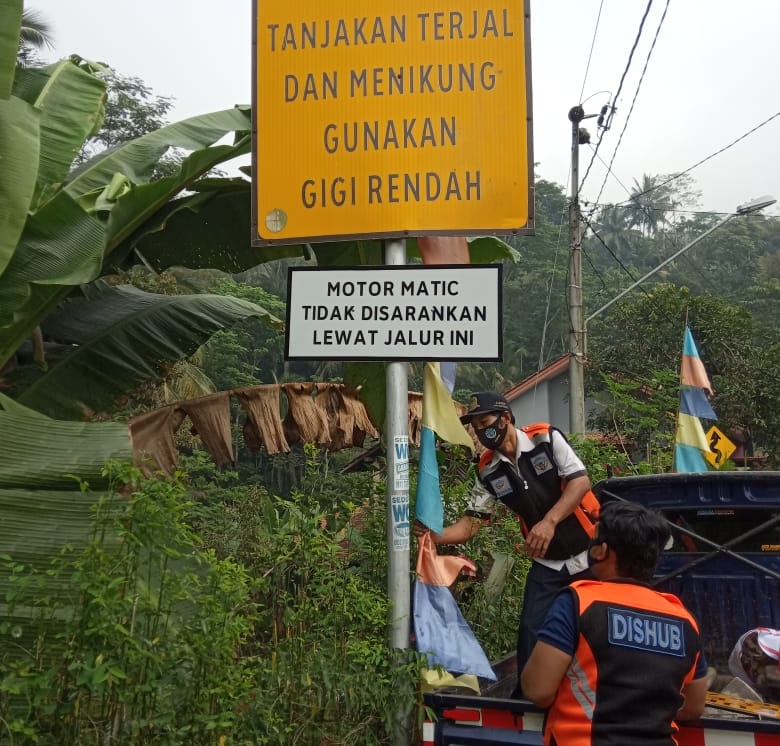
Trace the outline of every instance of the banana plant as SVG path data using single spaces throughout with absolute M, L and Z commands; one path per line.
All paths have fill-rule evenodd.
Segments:
M 209 294 L 165 295 L 145 292 L 133 286 L 115 286 L 99 281 L 85 288 L 83 296 L 69 299 L 47 319 L 44 328 L 46 336 L 71 347 L 66 355 L 52 365 L 47 372 L 22 391 L 17 401 L 42 413 L 66 419 L 86 419 L 98 412 L 110 412 L 119 396 L 136 389 L 144 381 L 160 376 L 160 360 L 174 361 L 187 359 L 216 332 L 249 317 L 260 317 L 279 326 L 281 322 L 256 304 L 238 298 Z
M 134 314 L 128 292 L 83 291 L 108 269 L 125 264 L 133 249 L 133 236 L 160 228 L 153 218 L 215 166 L 250 151 L 250 115 L 246 106 L 208 114 L 173 124 L 101 154 L 74 170 L 71 166 L 84 141 L 102 125 L 106 92 L 100 66 L 76 56 L 42 67 L 15 67 L 22 2 L 3 3 L 0 13 L 0 168 L 0 369 L 13 367 L 15 353 L 27 338 L 36 338 L 40 326 L 55 314 L 61 321 L 69 312 L 93 319 L 87 300 L 98 301 L 101 308 L 124 309 L 121 338 L 155 340 L 158 350 L 146 349 L 143 361 L 131 344 L 113 347 L 111 363 L 117 370 L 134 371 L 134 376 L 117 376 L 114 382 L 129 385 L 142 376 L 152 376 L 197 347 L 213 332 L 251 314 L 277 324 L 281 323 L 255 305 L 219 296 L 173 300 L 164 296 L 145 297 L 146 311 Z M 59 364 L 19 397 L 39 404 L 47 397 L 40 394 L 52 385 L 75 396 L 83 412 L 102 408 L 118 391 L 88 382 L 98 371 L 81 368 L 85 377 L 70 379 L 67 387 L 57 382 L 58 370 L 74 371 L 95 349 L 94 342 L 83 349 L 72 348 L 73 361 Z M 171 147 L 190 151 L 174 175 L 151 182 L 150 178 L 157 161 Z M 41 406 L 53 414 L 64 414 L 64 395 Z M 62 305 L 69 296 L 79 294 L 83 302 Z M 190 335 L 186 340 L 180 337 L 186 327 Z M 93 392 L 86 402 L 83 392 Z M 216 194 L 205 192 L 206 201 Z M 223 143 L 232 134 L 232 144 Z M 153 315 L 147 307 L 157 306 Z

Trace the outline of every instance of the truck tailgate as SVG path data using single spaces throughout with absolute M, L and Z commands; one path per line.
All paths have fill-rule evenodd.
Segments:
M 424 722 L 422 745 L 427 746 L 499 746 L 510 744 L 525 746 L 542 746 L 542 734 L 543 712 L 527 701 L 434 692 L 423 695 L 425 704 L 437 719 Z M 718 717 L 706 716 L 697 721 L 682 724 L 676 738 L 680 746 L 780 746 L 780 721 L 736 716 Z

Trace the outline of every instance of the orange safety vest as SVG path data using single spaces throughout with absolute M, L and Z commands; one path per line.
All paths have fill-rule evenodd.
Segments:
M 696 621 L 675 595 L 659 592 L 629 579 L 611 581 L 586 580 L 573 582 L 567 591 L 575 594 L 579 634 L 574 655 L 545 721 L 544 746 L 671 746 L 676 743 L 673 733 L 677 728 L 672 719 L 683 702 L 680 688 L 694 678 L 701 647 Z

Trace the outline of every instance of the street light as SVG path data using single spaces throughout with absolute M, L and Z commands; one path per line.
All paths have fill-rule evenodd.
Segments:
M 585 319 L 585 325 L 628 293 L 702 240 L 736 216 L 748 215 L 776 203 L 776 199 L 769 195 L 765 195 L 759 198 L 749 201 L 737 207 L 734 213 L 730 213 L 702 234 L 676 252 L 632 284 L 607 303 Z
M 581 330 L 582 348 L 586 350 L 586 331 L 587 323 L 610 307 L 627 294 L 701 241 L 706 237 L 735 217 L 750 214 L 775 204 L 777 200 L 770 195 L 765 195 L 738 206 L 734 212 L 727 215 L 691 242 L 687 244 L 629 286 L 608 302 L 584 319 Z M 585 424 L 584 419 L 584 383 L 580 381 L 570 381 L 570 433 L 584 433 Z M 578 375 L 582 375 L 582 367 L 574 369 Z M 574 400 L 572 394 L 576 392 L 582 397 Z

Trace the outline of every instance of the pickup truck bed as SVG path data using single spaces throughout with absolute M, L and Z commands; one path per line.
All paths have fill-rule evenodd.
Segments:
M 780 628 L 780 472 L 713 472 L 704 474 L 669 474 L 606 479 L 593 487 L 603 504 L 610 500 L 633 500 L 663 513 L 672 524 L 673 544 L 660 560 L 654 584 L 679 595 L 699 620 L 707 661 L 719 671 L 718 679 L 728 678 L 727 657 L 742 633 L 756 626 Z M 481 697 L 455 689 L 439 690 L 423 696 L 430 718 L 424 723 L 422 743 L 426 746 L 488 746 L 503 744 L 542 745 L 541 731 L 544 713 L 528 701 L 508 699 L 518 678 L 513 654 L 494 664 L 498 682 L 481 681 Z M 780 719 L 732 712 L 709 705 L 700 721 L 682 724 L 677 739 L 679 746 L 780 746 Z
M 482 682 L 482 695 L 465 694 L 453 688 L 424 694 L 424 701 L 433 717 L 423 723 L 422 745 L 427 746 L 541 746 L 544 712 L 528 701 L 507 698 L 517 682 L 515 658 L 513 654 L 493 665 L 498 677 L 498 682 Z M 708 706 L 703 717 L 696 722 L 682 723 L 676 736 L 679 746 L 780 746 L 780 720 L 739 714 Z

